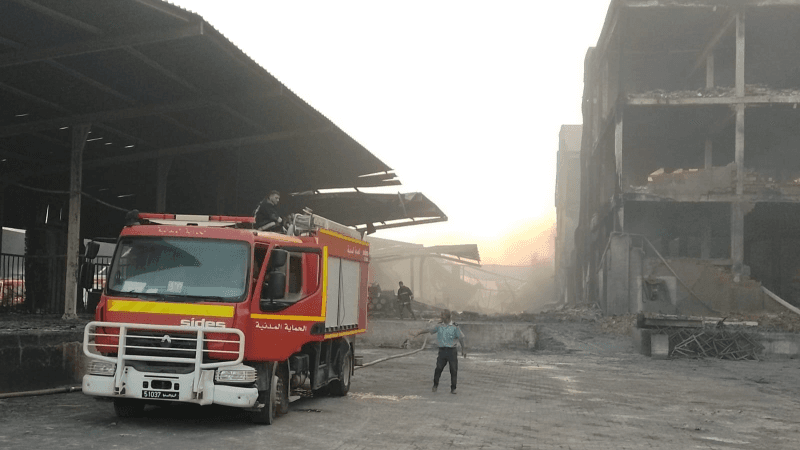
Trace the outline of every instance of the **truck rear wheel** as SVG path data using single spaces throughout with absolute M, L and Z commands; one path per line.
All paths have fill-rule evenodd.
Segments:
M 141 417 L 144 411 L 145 403 L 139 400 L 123 398 L 121 399 L 114 399 L 113 403 L 116 415 L 121 418 Z
M 351 380 L 351 375 L 353 368 L 353 355 L 349 348 L 342 354 L 340 350 L 340 358 L 338 359 L 339 365 L 339 379 L 333 381 L 329 384 L 330 394 L 336 396 L 346 396 L 349 392 Z

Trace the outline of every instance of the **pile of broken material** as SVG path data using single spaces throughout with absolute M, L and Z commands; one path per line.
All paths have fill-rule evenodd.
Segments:
M 758 360 L 758 354 L 763 352 L 764 348 L 757 340 L 754 333 L 759 325 L 759 321 L 745 320 L 731 320 L 727 317 L 700 317 L 669 315 L 646 313 L 640 313 L 635 320 L 637 328 L 648 330 L 650 335 L 667 335 L 669 344 L 669 356 L 675 358 L 685 357 L 694 358 L 713 358 L 735 360 Z
M 666 330 L 669 337 L 671 357 L 680 357 L 699 358 L 704 357 L 734 360 L 758 360 L 758 354 L 764 350 L 763 346 L 754 340 L 752 336 L 742 331 L 731 331 L 724 329 L 714 329 L 710 328 L 694 329 L 679 328 Z

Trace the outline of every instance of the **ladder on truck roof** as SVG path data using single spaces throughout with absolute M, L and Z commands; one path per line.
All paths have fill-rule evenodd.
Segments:
M 352 238 L 361 240 L 363 235 L 355 229 L 319 216 L 306 212 L 292 215 L 291 234 L 298 235 L 305 233 L 314 232 L 320 229 L 327 229 Z
M 187 226 L 221 227 L 250 228 L 255 221 L 255 217 L 245 216 L 200 215 L 180 214 L 139 213 L 138 218 L 142 224 L 159 224 L 164 225 Z
M 252 228 L 256 218 L 249 216 L 194 215 L 183 214 L 138 213 L 137 219 L 143 224 L 154 224 L 184 226 L 223 227 L 246 228 Z M 292 220 L 288 234 L 297 235 L 314 232 L 320 229 L 327 229 L 352 238 L 361 240 L 363 235 L 355 229 L 306 211 L 303 213 L 291 214 Z

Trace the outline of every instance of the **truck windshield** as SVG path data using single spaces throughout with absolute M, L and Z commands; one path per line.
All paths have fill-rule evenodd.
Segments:
M 120 240 L 111 266 L 108 290 L 110 294 L 134 295 L 148 298 L 190 302 L 211 301 L 238 302 L 245 299 L 250 255 L 249 245 L 244 242 L 203 239 L 147 237 L 130 237 Z

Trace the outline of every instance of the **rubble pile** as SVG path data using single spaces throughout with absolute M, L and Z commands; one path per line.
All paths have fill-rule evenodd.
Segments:
M 787 332 L 800 333 L 800 315 L 790 311 L 787 311 L 775 314 L 766 314 L 752 317 L 746 320 L 755 320 L 759 323 L 758 327 L 759 331 L 774 332 Z
M 757 354 L 764 350 L 763 346 L 755 341 L 749 334 L 742 331 L 731 331 L 723 329 L 705 328 L 695 329 L 683 328 L 663 329 L 669 337 L 670 349 L 670 357 L 683 357 L 698 358 L 703 357 L 734 360 L 758 360 Z
M 800 333 L 800 315 L 790 311 L 786 311 L 778 313 L 750 314 L 731 313 L 726 315 L 725 320 L 726 323 L 735 322 L 757 322 L 756 330 L 762 332 L 783 332 Z
M 592 323 L 600 332 L 622 336 L 630 336 L 636 324 L 636 315 L 603 316 L 599 308 L 595 307 L 584 306 L 582 307 L 563 308 L 537 313 L 524 313 L 497 317 L 492 320 L 517 322 L 521 321 L 543 323 Z
M 630 336 L 636 324 L 636 315 L 630 313 L 630 315 L 601 317 L 599 321 L 599 326 L 604 332 L 624 336 Z

